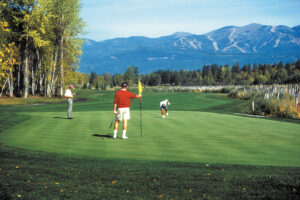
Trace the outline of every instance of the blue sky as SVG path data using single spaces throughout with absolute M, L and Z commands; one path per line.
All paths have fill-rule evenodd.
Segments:
M 82 0 L 82 6 L 81 17 L 87 24 L 85 37 L 98 41 L 120 37 L 141 36 L 152 37 L 158 37 L 172 34 L 179 31 L 188 32 L 195 34 L 203 34 L 228 25 L 243 26 L 252 23 L 258 23 L 268 25 L 284 25 L 292 27 L 300 24 L 300 0 Z

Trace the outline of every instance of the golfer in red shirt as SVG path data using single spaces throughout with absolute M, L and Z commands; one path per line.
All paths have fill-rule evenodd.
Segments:
M 119 122 L 122 121 L 123 121 L 123 132 L 122 139 L 128 139 L 127 135 L 126 137 L 127 124 L 127 120 L 131 119 L 130 118 L 130 109 L 129 111 L 130 104 L 130 100 L 134 98 L 140 97 L 142 96 L 141 94 L 137 95 L 134 94 L 128 91 L 127 92 L 128 86 L 129 85 L 125 82 L 123 83 L 122 84 L 122 89 L 116 92 L 114 100 L 114 113 L 116 118 L 114 126 L 114 134 L 113 139 L 117 138 L 117 131 L 119 126 Z

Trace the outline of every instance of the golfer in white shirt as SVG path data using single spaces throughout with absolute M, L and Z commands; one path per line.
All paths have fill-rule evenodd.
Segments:
M 65 94 L 65 98 L 67 98 L 68 107 L 67 114 L 67 119 L 74 119 L 70 116 L 72 116 L 72 112 L 73 100 L 73 96 L 72 91 L 74 88 L 73 84 L 72 86 L 71 84 L 67 90 L 66 90 Z
M 165 118 L 165 113 L 168 117 L 168 109 L 167 108 L 169 104 L 170 106 L 170 103 L 168 99 L 165 100 L 160 102 L 160 106 L 161 114 L 162 118 Z

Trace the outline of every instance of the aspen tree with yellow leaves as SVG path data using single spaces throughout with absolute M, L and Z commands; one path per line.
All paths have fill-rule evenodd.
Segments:
M 81 52 L 82 39 L 78 36 L 83 33 L 84 21 L 79 17 L 80 9 L 80 0 L 24 0 L 20 1 L 14 0 L 3 0 L 0 3 L 0 86 L 1 95 L 9 90 L 10 96 L 16 95 L 26 98 L 30 95 L 57 96 L 63 96 L 65 84 L 70 84 L 83 83 L 79 79 L 83 77 L 76 72 Z

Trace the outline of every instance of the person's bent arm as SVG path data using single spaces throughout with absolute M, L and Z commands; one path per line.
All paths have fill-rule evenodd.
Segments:
M 117 109 L 117 104 L 114 104 L 114 114 L 118 114 Z

